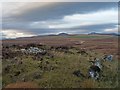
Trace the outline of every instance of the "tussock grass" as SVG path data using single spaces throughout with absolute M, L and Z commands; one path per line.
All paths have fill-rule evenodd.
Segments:
M 62 51 L 52 50 L 48 52 L 55 56 L 53 57 L 55 58 L 45 58 L 48 56 L 44 56 L 43 60 L 42 61 L 38 60 L 33 60 L 33 59 L 30 55 L 26 56 L 24 55 L 16 58 L 21 58 L 21 59 L 23 63 L 21 64 L 16 64 L 14 61 L 12 64 L 12 59 L 10 60 L 3 60 L 3 87 L 6 87 L 10 84 L 11 87 L 15 87 L 13 86 L 15 85 L 10 83 L 20 82 L 24 82 L 22 81 L 29 82 L 33 82 L 39 85 L 39 87 L 44 88 L 108 88 L 117 87 L 118 82 L 117 81 L 118 77 L 117 70 L 117 60 L 118 62 L 117 58 L 113 58 L 115 59 L 111 62 L 106 61 L 104 62 L 103 63 L 103 70 L 101 74 L 100 80 L 98 80 L 88 79 L 88 70 L 91 65 L 92 64 L 88 61 L 95 59 L 93 58 L 102 58 L 100 57 L 104 55 L 102 53 L 87 51 L 88 55 L 82 55 L 76 52 L 78 51 L 74 49 L 70 49 L 71 52 L 74 52 L 72 53 L 66 53 Z M 86 77 L 78 77 L 73 74 L 74 70 L 75 72 L 76 70 L 80 70 L 85 76 Z M 5 70 L 4 70 L 7 65 L 9 65 L 9 69 L 6 73 Z M 16 76 L 15 75 L 19 70 L 20 72 L 21 73 Z M 35 86 L 36 88 L 36 85 Z

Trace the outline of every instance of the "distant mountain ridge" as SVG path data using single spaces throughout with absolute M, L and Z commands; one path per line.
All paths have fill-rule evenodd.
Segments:
M 68 36 L 70 34 L 64 33 L 59 33 L 58 36 Z
M 65 37 L 70 36 L 83 35 L 81 34 L 75 34 L 61 33 L 57 33 L 59 34 L 54 34 L 44 35 L 40 35 L 29 37 L 25 37 L 11 38 L 3 38 L 3 36 L 0 40 L 4 40 L 13 39 L 22 39 L 25 38 L 23 39 L 32 38 L 40 37 L 53 36 L 61 36 Z M 85 35 L 107 35 L 120 36 L 120 33 L 101 33 L 95 32 L 91 32 Z
M 120 33 L 99 33 L 95 32 L 91 32 L 87 34 L 90 35 L 109 35 L 120 36 Z

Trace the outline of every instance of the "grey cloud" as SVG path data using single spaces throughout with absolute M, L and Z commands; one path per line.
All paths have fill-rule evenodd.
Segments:
M 30 22 L 15 22 L 17 21 L 13 22 L 15 21 L 11 22 L 10 21 L 8 22 L 4 22 L 3 20 L 2 27 L 4 30 L 9 29 L 29 29 L 29 26 Z
M 35 27 L 31 28 L 30 29 L 30 24 L 32 24 L 28 22 L 28 23 L 23 22 L 25 23 L 19 23 L 13 22 L 15 23 L 10 23 L 12 24 L 8 23 L 6 25 L 6 22 L 3 26 L 3 29 L 6 30 L 12 29 L 15 30 L 13 29 L 23 32 L 29 32 L 27 33 L 37 34 L 35 35 L 39 34 L 54 33 L 64 32 L 73 33 L 86 33 L 94 31 L 97 32 L 102 32 L 106 29 L 113 29 L 117 27 L 117 23 L 112 23 L 104 24 L 90 25 L 81 26 L 77 27 L 67 28 L 58 28 L 54 29 L 46 28 L 33 28 Z
M 96 32 L 104 32 L 105 29 L 112 29 L 117 28 L 117 23 L 109 23 L 107 24 L 102 24 L 92 25 L 88 25 L 76 27 L 70 28 L 64 28 L 61 30 L 68 32 L 72 32 L 77 34 L 78 33 L 83 33 Z
M 78 29 L 84 30 L 95 31 L 101 31 L 105 29 L 110 29 L 108 28 L 112 29 L 111 28 L 113 29 L 117 27 L 117 23 L 110 23 L 106 24 L 102 24 L 92 25 L 87 25 L 79 27 L 77 27 L 71 28 L 75 30 Z
M 40 21 L 44 20 L 42 21 L 48 20 L 59 19 L 66 15 L 74 14 L 75 13 L 79 13 L 83 14 L 92 12 L 96 12 L 96 11 L 108 9 L 113 8 L 117 8 L 118 5 L 117 4 L 119 3 L 115 2 L 60 2 L 53 5 L 50 5 L 45 7 L 45 6 L 42 8 L 35 8 L 27 11 L 19 15 L 10 17 L 8 17 L 14 19 L 12 20 L 21 21 Z

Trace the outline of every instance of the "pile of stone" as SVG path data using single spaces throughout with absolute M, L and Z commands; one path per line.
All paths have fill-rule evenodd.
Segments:
M 104 58 L 104 60 L 108 61 L 112 61 L 113 59 L 113 55 L 105 55 Z
M 113 59 L 113 55 L 104 55 L 101 59 L 97 58 L 92 59 L 94 60 L 89 61 L 91 64 L 88 70 L 88 77 L 92 78 L 96 80 L 98 80 L 100 77 L 103 66 L 102 64 L 103 62 L 101 61 L 112 61 Z M 80 76 L 85 77 L 80 70 L 76 70 L 78 71 L 75 71 L 72 73 L 78 77 L 82 77 Z M 83 51 L 83 53 L 84 53 L 84 52 Z
M 92 65 L 90 67 L 88 71 L 89 77 L 93 78 L 94 79 L 99 79 L 99 74 L 102 69 L 102 65 L 100 60 L 97 58 L 95 58 L 94 61 L 91 61 Z
M 41 49 L 37 47 L 31 47 L 27 49 L 21 49 L 22 52 L 32 54 L 45 53 L 47 51 L 42 49 Z
M 93 63 L 92 64 L 89 69 L 89 77 L 96 79 L 99 79 L 100 73 L 102 70 L 102 62 L 101 64 L 102 60 L 101 60 L 97 58 L 95 58 L 94 61 L 90 61 Z M 104 59 L 104 61 L 112 61 L 113 59 L 113 55 L 105 55 L 103 59 Z

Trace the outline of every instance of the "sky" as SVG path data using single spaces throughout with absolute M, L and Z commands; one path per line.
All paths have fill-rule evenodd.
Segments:
M 45 35 L 62 33 L 77 34 L 86 34 L 92 32 L 111 33 L 117 33 L 118 31 L 118 3 L 116 2 L 5 2 L 3 3 L 2 4 L 2 15 L 0 15 L 1 18 L 2 16 L 2 23 L 0 23 L 1 26 L 2 24 L 2 30 L 0 33 L 1 33 L 3 38 L 9 38 L 28 37 L 40 35 Z

